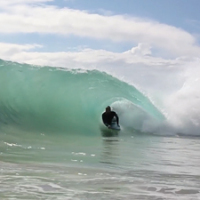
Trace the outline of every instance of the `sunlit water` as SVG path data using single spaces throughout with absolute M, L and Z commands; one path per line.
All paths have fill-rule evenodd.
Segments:
M 48 137 L 44 134 L 36 135 L 30 141 L 30 135 L 22 139 L 2 133 L 0 144 L 1 151 L 0 180 L 0 199 L 63 199 L 84 200 L 89 199 L 93 200 L 106 199 L 153 199 L 151 200 L 160 199 L 200 199 L 200 158 L 199 154 L 200 148 L 200 138 L 172 137 L 166 137 L 141 135 L 136 133 L 131 136 L 125 136 L 121 135 L 114 137 L 88 137 L 88 138 L 57 136 L 53 135 Z

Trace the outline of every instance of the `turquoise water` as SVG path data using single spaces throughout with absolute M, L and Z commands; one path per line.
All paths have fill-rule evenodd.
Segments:
M 20 129 L 25 129 L 29 132 L 30 131 L 65 132 L 65 134 L 69 134 L 73 133 L 98 135 L 98 127 L 101 122 L 101 114 L 107 105 L 112 105 L 120 116 L 122 125 L 126 128 L 136 128 L 141 131 L 143 124 L 141 123 L 145 120 L 163 120 L 164 116 L 159 111 L 146 97 L 135 88 L 105 73 L 97 71 L 70 70 L 46 67 L 37 67 L 8 62 L 0 61 L 0 83 L 2 86 L 0 92 L 0 108 L 1 112 L 0 117 L 1 122 L 10 126 L 15 126 Z M 139 115 L 139 122 L 136 127 L 132 124 Z M 126 112 L 124 117 L 124 112 Z
M 0 60 L 0 163 L 0 199 L 89 199 L 196 199 L 200 199 L 199 169 L 200 165 L 199 159 L 200 141 L 198 137 L 190 137 L 190 133 L 184 137 L 177 134 L 166 135 L 166 119 L 157 106 L 152 104 L 148 97 L 144 95 L 136 88 L 108 74 L 94 70 L 74 70 L 45 67 L 39 67 L 9 62 Z M 101 114 L 107 105 L 111 105 L 114 110 L 119 114 L 122 131 L 115 133 L 111 133 L 102 129 Z

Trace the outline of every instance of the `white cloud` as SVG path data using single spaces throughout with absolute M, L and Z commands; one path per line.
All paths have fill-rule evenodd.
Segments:
M 31 45 L 29 44 L 23 45 L 7 43 L 0 43 L 0 57 L 6 60 L 12 60 L 12 57 L 18 54 L 21 54 L 22 52 L 30 50 L 36 48 L 40 48 L 43 46 L 36 44 Z M 19 59 L 18 62 L 20 62 Z
M 172 62 L 167 59 L 157 58 L 150 55 L 150 47 L 145 44 L 141 44 L 141 43 L 137 46 L 128 51 L 120 53 L 117 53 L 104 50 L 83 49 L 77 52 L 37 52 L 37 48 L 41 48 L 43 46 L 36 44 L 29 44 L 23 45 L 7 43 L 0 43 L 0 57 L 3 59 L 32 64 L 40 65 L 41 59 L 43 64 L 51 66 L 66 67 L 66 63 L 70 62 L 75 66 L 81 68 L 78 65 L 95 67 L 94 66 L 99 64 L 104 63 L 110 64 L 118 62 L 122 62 L 128 65 L 133 64 L 139 63 L 148 64 L 153 63 L 153 65 L 159 65 L 159 62 L 162 66 L 166 61 L 167 63 Z M 61 61 L 60 63 L 64 63 L 63 65 L 58 63 Z
M 24 4 L 28 4 L 43 3 L 52 1 L 54 0 L 13 0 L 5 1 L 1 0 L 0 3 L 1 8 L 3 6 L 8 6 L 15 5 Z
M 145 20 L 128 16 L 118 15 L 106 16 L 98 14 L 92 14 L 88 12 L 79 10 L 75 10 L 67 8 L 60 8 L 53 6 L 49 6 L 45 5 L 41 6 L 33 5 L 35 6 L 19 4 L 7 7 L 0 13 L 0 33 L 28 33 L 59 34 L 68 35 L 72 34 L 81 37 L 87 37 L 97 39 L 107 39 L 118 42 L 128 41 L 134 43 L 144 43 L 153 47 L 161 49 L 168 52 L 168 53 L 176 56 L 185 55 L 199 55 L 200 49 L 196 44 L 195 38 L 190 34 L 183 30 L 165 24 L 157 23 L 159 22 Z M 23 3 L 26 1 L 20 0 L 11 1 L 13 4 L 19 2 Z M 32 2 L 44 2 L 41 0 L 36 0 Z
M 151 55 L 151 46 L 147 44 L 139 43 L 140 44 L 136 47 L 133 47 L 130 52 L 134 54 L 142 55 L 146 56 L 144 55 Z

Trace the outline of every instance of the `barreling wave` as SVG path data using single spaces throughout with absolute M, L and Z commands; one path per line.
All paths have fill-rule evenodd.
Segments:
M 46 67 L 38 67 L 30 65 L 10 62 L 0 60 L 0 120 L 1 126 L 12 126 L 23 130 L 36 131 L 64 132 L 67 134 L 74 134 L 78 133 L 91 134 L 98 134 L 99 126 L 101 122 L 101 114 L 107 105 L 110 105 L 119 113 L 121 125 L 125 128 L 131 128 L 141 130 L 152 120 L 161 121 L 165 118 L 162 114 L 150 101 L 150 100 L 134 87 L 107 74 L 96 70 L 76 70 Z

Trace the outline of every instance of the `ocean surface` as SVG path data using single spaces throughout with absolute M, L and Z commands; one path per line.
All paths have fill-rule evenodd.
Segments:
M 96 70 L 76 70 L 44 66 L 35 66 L 16 63 L 0 60 L 0 200 L 16 199 L 81 200 L 133 200 L 165 200 L 175 199 L 184 200 L 200 200 L 200 138 L 196 126 L 195 133 L 178 129 L 170 121 L 165 113 L 137 88 L 110 75 Z M 107 105 L 111 105 L 112 109 L 118 113 L 120 120 L 121 130 L 117 132 L 108 130 L 102 125 L 101 115 Z

